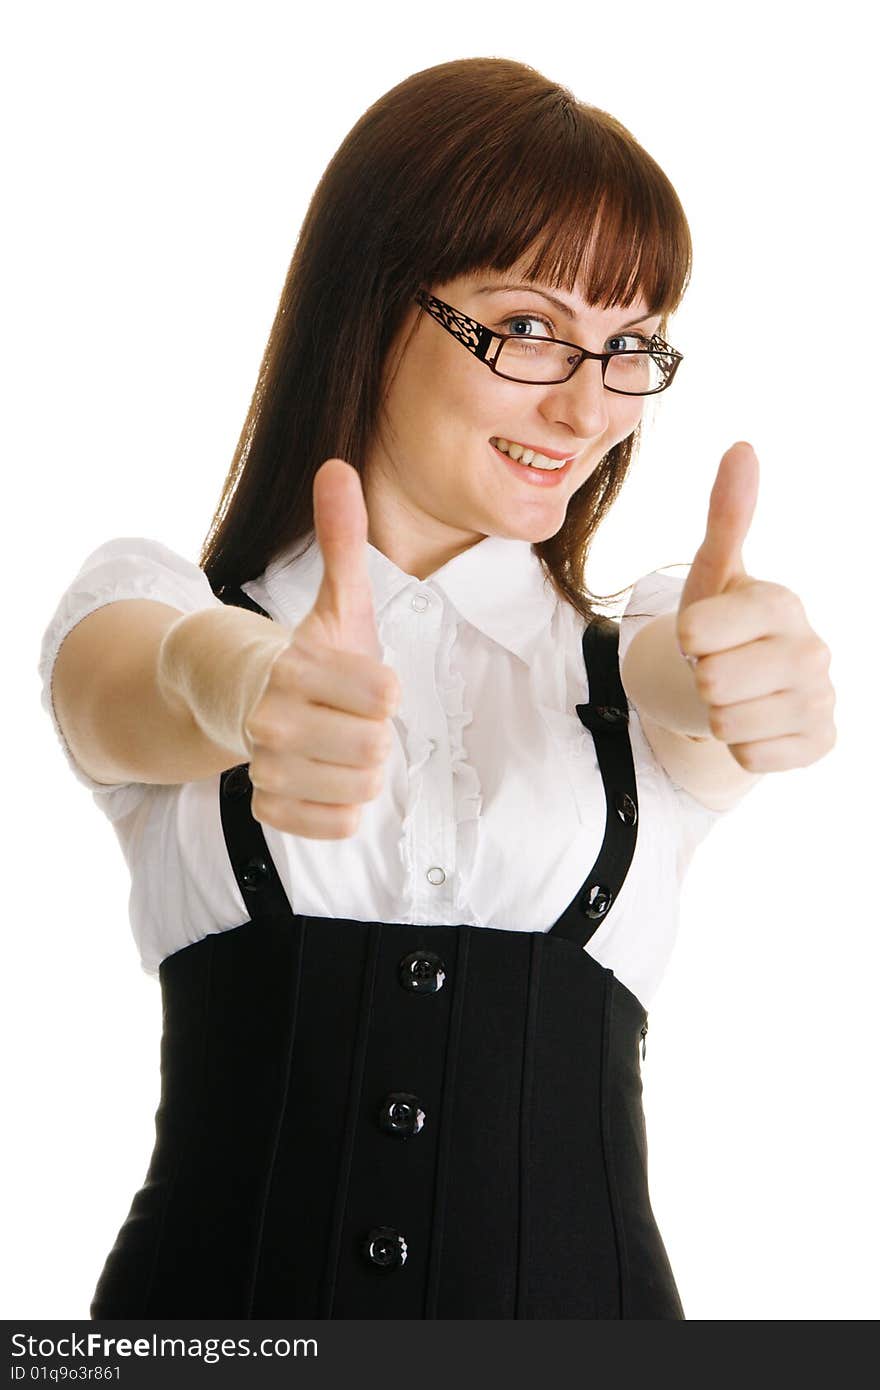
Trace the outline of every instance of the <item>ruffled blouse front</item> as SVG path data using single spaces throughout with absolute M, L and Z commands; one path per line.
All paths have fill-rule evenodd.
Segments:
M 605 795 L 592 738 L 574 710 L 589 697 L 581 646 L 584 621 L 555 595 L 529 542 L 489 536 L 422 581 L 404 572 L 371 544 L 366 549 L 383 660 L 396 671 L 402 691 L 383 791 L 363 808 L 358 833 L 343 840 L 310 840 L 264 826 L 264 834 L 294 911 L 316 917 L 547 931 L 583 881 L 605 836 Z M 52 703 L 51 678 L 59 647 L 74 625 L 105 602 L 148 597 L 187 612 L 220 605 L 200 568 L 153 539 L 119 537 L 92 551 L 64 593 L 44 633 L 39 663 L 43 700 L 70 768 L 112 822 L 131 874 L 129 917 L 143 968 L 154 976 L 163 958 L 208 934 L 237 927 L 249 917 L 226 855 L 219 810 L 218 776 L 173 786 L 97 783 L 79 767 L 63 737 Z M 585 948 L 649 1007 L 670 956 L 677 930 L 681 881 L 696 845 L 724 812 L 708 809 L 670 779 L 657 762 L 630 701 L 630 732 L 641 813 L 635 854 L 622 890 Z M 299 542 L 243 587 L 275 620 L 292 629 L 307 614 L 317 595 L 324 567 L 318 547 Z M 620 660 L 641 623 L 677 606 L 684 579 L 657 571 L 637 581 L 620 622 Z

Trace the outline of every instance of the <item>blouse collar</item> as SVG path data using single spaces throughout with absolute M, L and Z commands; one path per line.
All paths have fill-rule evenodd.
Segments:
M 445 563 L 424 581 L 405 572 L 373 545 L 367 542 L 367 566 L 374 598 L 377 623 L 381 624 L 383 610 L 404 590 L 439 589 L 466 621 L 523 660 L 530 661 L 537 639 L 548 630 L 559 600 L 528 540 L 488 536 Z M 312 535 L 305 551 L 295 554 L 305 544 L 302 539 L 269 564 L 261 582 L 285 622 L 292 627 L 302 620 L 315 601 L 323 574 L 323 559 Z

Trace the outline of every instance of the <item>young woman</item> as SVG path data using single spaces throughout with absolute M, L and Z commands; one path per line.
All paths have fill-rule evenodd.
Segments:
M 681 1300 L 650 1205 L 640 1071 L 650 1003 L 673 947 L 680 881 L 695 844 L 765 771 L 813 762 L 834 744 L 828 653 L 791 591 L 746 576 L 739 553 L 755 501 L 758 464 L 747 444 L 733 445 L 720 464 L 705 537 L 685 581 L 655 572 L 639 581 L 620 623 L 598 614 L 584 575 L 590 544 L 622 485 L 636 448 L 646 399 L 672 385 L 681 357 L 664 336 L 689 279 L 690 237 L 678 197 L 658 165 L 617 121 L 519 62 L 472 58 L 420 71 L 375 102 L 348 135 L 320 181 L 299 236 L 242 436 L 198 567 L 153 540 L 114 539 L 89 556 L 60 602 L 42 643 L 43 697 L 71 766 L 112 820 L 132 871 L 131 919 L 145 969 L 159 978 L 163 994 L 162 1087 L 153 1158 L 96 1286 L 92 1317 L 547 1318 L 683 1318 Z

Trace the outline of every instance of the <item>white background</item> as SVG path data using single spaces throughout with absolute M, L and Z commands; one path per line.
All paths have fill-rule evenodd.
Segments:
M 40 702 L 36 668 L 41 633 L 84 555 L 110 536 L 150 535 L 195 560 L 241 427 L 290 255 L 312 190 L 339 143 L 367 105 L 412 72 L 453 58 L 491 55 L 521 59 L 621 119 L 664 167 L 680 194 L 695 238 L 694 282 L 668 336 L 687 356 L 595 551 L 587 581 L 605 594 L 664 564 L 690 560 L 703 537 L 709 493 L 722 452 L 739 438 L 753 443 L 762 466 L 758 506 L 743 554 L 748 573 L 792 587 L 833 654 L 838 746 L 815 766 L 770 775 L 700 846 L 685 882 L 678 949 L 653 1007 L 644 1079 L 654 1205 L 689 1319 L 875 1319 L 877 939 L 875 596 L 878 350 L 875 76 L 864 5 L 626 3 L 313 6 L 307 29 L 294 3 L 200 4 L 30 4 L 7 16 L 0 85 L 4 133 L 3 318 L 5 625 L 14 658 L 6 667 L 3 1007 L 6 1106 L 3 1317 L 84 1318 L 100 1268 L 147 1168 L 158 1096 L 160 988 L 141 972 L 127 922 L 128 877 L 111 828 L 66 767 Z

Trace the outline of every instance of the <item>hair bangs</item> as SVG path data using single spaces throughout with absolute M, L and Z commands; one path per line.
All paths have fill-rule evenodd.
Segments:
M 431 278 L 442 282 L 478 270 L 506 272 L 516 265 L 522 277 L 572 292 L 577 289 L 587 303 L 605 308 L 630 305 L 640 293 L 650 309 L 666 318 L 679 305 L 690 280 L 692 248 L 687 219 L 673 186 L 654 160 L 612 116 L 557 91 L 558 98 L 533 111 L 527 137 L 519 127 L 514 138 L 500 129 L 447 172 L 443 210 L 438 209 Z
M 547 283 L 570 293 L 577 289 L 586 303 L 604 308 L 629 307 L 640 293 L 650 311 L 666 317 L 680 304 L 690 275 L 690 249 L 687 240 L 669 236 L 668 223 L 658 220 L 649 209 L 628 207 L 612 190 L 610 197 L 602 197 L 598 206 L 581 206 L 550 214 L 540 239 L 524 272 L 526 279 Z

